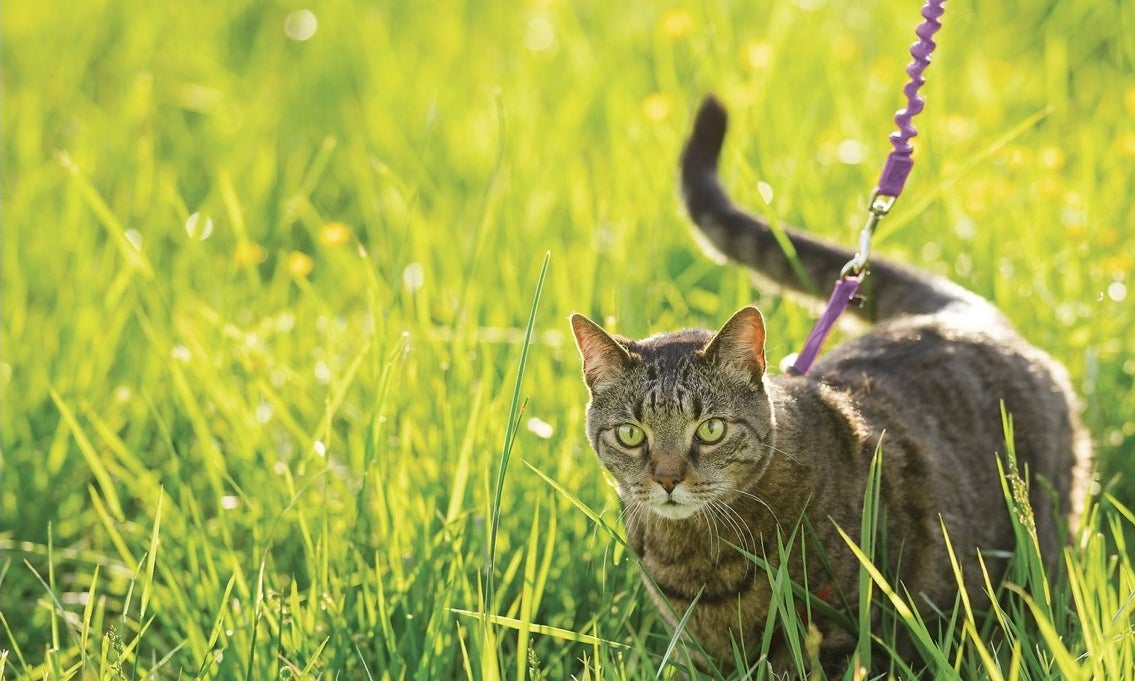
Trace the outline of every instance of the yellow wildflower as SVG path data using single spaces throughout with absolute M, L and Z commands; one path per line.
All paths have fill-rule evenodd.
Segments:
M 338 247 L 343 246 L 350 242 L 353 236 L 351 229 L 346 225 L 340 222 L 330 222 L 323 225 L 320 229 L 318 235 L 318 239 L 321 244 L 326 247 Z
M 773 46 L 769 43 L 761 41 L 754 41 L 745 42 L 741 49 L 741 61 L 742 65 L 752 70 L 757 71 L 763 70 L 771 66 L 773 60 L 774 52 Z
M 265 250 L 258 243 L 250 241 L 242 240 L 237 245 L 234 254 L 234 260 L 239 267 L 245 267 L 259 264 L 265 259 L 266 255 Z
M 693 27 L 693 19 L 689 12 L 678 9 L 667 11 L 659 21 L 660 30 L 663 34 L 673 39 L 679 39 L 689 34 Z
M 299 251 L 293 251 L 287 255 L 287 265 L 289 273 L 296 278 L 303 278 L 310 274 L 313 269 L 313 261 L 311 257 L 304 253 Z
M 1119 154 L 1126 157 L 1135 158 L 1135 133 L 1126 133 L 1118 137 L 1116 141 L 1116 147 Z
M 1046 146 L 1041 149 L 1038 155 L 1038 161 L 1041 167 L 1050 170 L 1058 170 L 1064 166 L 1065 162 L 1065 154 L 1061 148 L 1053 146 Z
M 661 122 L 668 118 L 672 110 L 672 106 L 670 98 L 666 95 L 662 93 L 654 93 L 646 98 L 642 104 L 642 110 L 645 117 L 653 122 Z

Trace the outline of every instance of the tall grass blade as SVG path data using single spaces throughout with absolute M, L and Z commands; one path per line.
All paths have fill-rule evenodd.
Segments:
M 122 522 L 125 518 L 115 485 L 109 472 L 95 448 L 79 424 L 75 414 L 53 387 L 49 393 L 63 420 L 67 425 L 83 457 L 96 481 L 110 512 L 118 522 Z
M 685 628 L 697 605 L 700 601 L 704 593 L 704 585 L 698 591 L 674 628 L 674 631 L 672 635 L 655 674 L 655 679 L 662 679 L 670 659 L 685 633 Z
M 591 645 L 598 645 L 617 650 L 627 650 L 631 647 L 619 642 L 558 627 L 530 622 L 523 622 L 517 618 L 495 615 L 486 615 L 485 613 L 456 608 L 450 610 L 457 615 L 471 618 L 479 621 L 487 620 L 494 624 L 502 626 L 519 631 L 523 627 L 527 627 L 531 632 L 568 642 L 581 643 Z
M 559 494 L 565 498 L 597 526 L 603 529 L 608 535 L 622 546 L 627 547 L 625 539 L 617 527 L 608 523 L 603 517 L 553 478 L 528 461 L 523 461 L 524 464 Z
M 498 531 L 504 484 L 519 423 L 521 404 L 521 389 L 541 294 L 546 277 L 551 253 L 547 252 L 545 256 L 538 276 L 522 344 L 509 412 L 507 418 L 507 427 L 500 455 L 498 468 L 494 483 L 494 489 L 490 515 L 489 546 L 486 568 L 486 605 L 491 608 L 495 606 L 495 572 Z
M 152 266 L 144 254 L 127 238 L 126 229 L 98 191 L 74 161 L 68 153 L 60 151 L 56 155 L 56 160 L 73 179 L 84 201 L 105 228 L 118 249 L 119 253 L 131 268 L 140 273 L 147 279 L 152 279 L 155 275 Z

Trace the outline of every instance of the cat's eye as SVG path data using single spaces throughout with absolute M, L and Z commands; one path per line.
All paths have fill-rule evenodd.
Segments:
M 725 432 L 725 422 L 719 418 L 711 418 L 702 422 L 696 430 L 695 435 L 700 442 L 708 444 L 712 444 L 718 442 L 723 436 Z
M 641 428 L 632 424 L 625 423 L 616 426 L 616 438 L 623 446 L 632 448 L 641 445 L 645 439 L 645 434 Z

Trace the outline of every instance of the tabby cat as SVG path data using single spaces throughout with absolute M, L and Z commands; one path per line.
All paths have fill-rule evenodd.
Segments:
M 685 627 L 706 653 L 701 663 L 732 670 L 736 651 L 743 651 L 749 665 L 784 658 L 783 650 L 760 650 L 772 592 L 764 569 L 737 547 L 777 565 L 777 540 L 806 525 L 807 561 L 797 549 L 788 561 L 793 581 L 854 614 L 860 566 L 836 527 L 858 541 L 869 465 L 881 442 L 884 454 L 880 497 L 890 573 L 926 612 L 953 609 L 958 589 L 942 531 L 944 526 L 964 571 L 964 586 L 979 608 L 985 592 L 978 551 L 996 581 L 1016 543 L 997 466 L 1006 449 L 1001 404 L 1012 417 L 1019 470 L 1026 471 L 1039 543 L 1047 561 L 1058 559 L 1063 532 L 1080 514 L 1089 468 L 1090 444 L 1078 421 L 1067 374 L 1054 360 L 1022 339 L 993 304 L 949 281 L 884 260 L 873 261 L 871 300 L 856 313 L 876 323 L 869 332 L 826 353 L 806 375 L 771 375 L 766 366 L 764 321 L 756 307 L 741 308 L 717 332 L 686 330 L 634 340 L 612 335 L 581 314 L 571 318 L 589 393 L 586 431 L 599 459 L 613 477 L 623 504 L 627 538 L 646 572 L 647 588 L 672 625 L 697 600 Z M 716 169 L 726 126 L 725 108 L 711 95 L 701 106 L 680 163 L 683 194 L 689 214 L 716 250 L 785 286 L 801 291 L 833 281 L 852 254 L 790 229 L 786 233 L 804 271 L 795 270 L 767 224 L 735 206 L 719 184 Z M 813 619 L 822 637 L 818 658 L 828 672 L 846 667 L 854 637 L 832 620 Z

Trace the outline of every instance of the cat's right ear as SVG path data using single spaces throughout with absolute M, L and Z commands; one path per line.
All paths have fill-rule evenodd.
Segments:
M 626 348 L 597 324 L 581 314 L 576 313 L 571 316 L 571 323 L 574 335 L 583 363 L 584 378 L 590 390 L 594 392 L 618 380 L 633 360 Z

